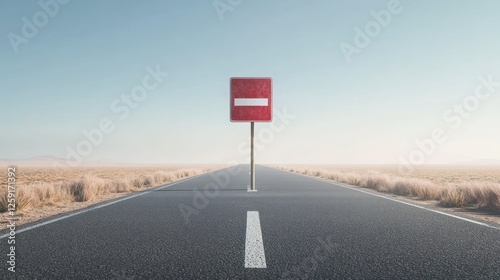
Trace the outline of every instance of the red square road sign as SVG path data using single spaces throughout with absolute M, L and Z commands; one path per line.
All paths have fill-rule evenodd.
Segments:
M 244 78 L 234 77 L 230 79 L 230 120 L 233 122 L 272 122 L 272 78 Z

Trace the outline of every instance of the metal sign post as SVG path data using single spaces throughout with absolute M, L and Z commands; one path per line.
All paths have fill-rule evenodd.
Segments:
M 251 140 L 250 179 L 250 185 L 248 191 L 256 191 L 255 184 L 255 168 L 254 157 L 255 153 L 254 140 L 254 122 L 272 122 L 272 78 L 248 78 L 234 77 L 230 79 L 230 118 L 231 122 L 250 122 L 251 126 Z
M 254 155 L 254 122 L 251 122 L 251 151 L 250 170 L 250 191 L 255 191 L 255 174 Z

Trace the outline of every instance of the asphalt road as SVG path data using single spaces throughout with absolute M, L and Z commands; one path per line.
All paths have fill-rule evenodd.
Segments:
M 1 279 L 262 279 L 500 279 L 500 230 L 422 209 L 323 181 L 262 166 L 257 166 L 257 192 L 246 192 L 249 179 L 248 165 L 241 165 L 144 192 L 115 203 L 53 222 L 16 234 L 16 274 L 7 271 L 7 238 L 1 238 Z

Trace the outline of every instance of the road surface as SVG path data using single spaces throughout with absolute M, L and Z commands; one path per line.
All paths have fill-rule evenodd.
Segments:
M 139 193 L 78 212 L 73 216 L 57 220 L 47 219 L 46 224 L 39 226 L 40 222 L 19 228 L 16 237 L 16 274 L 7 270 L 7 238 L 0 239 L 3 259 L 0 279 L 264 279 L 462 279 L 466 278 L 489 279 L 500 279 L 500 230 L 454 217 L 444 215 L 328 182 L 257 165 L 256 185 L 258 192 L 246 192 L 249 180 L 248 165 L 241 165 Z

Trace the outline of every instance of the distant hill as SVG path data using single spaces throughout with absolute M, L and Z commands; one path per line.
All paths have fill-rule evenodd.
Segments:
M 38 156 L 26 159 L 19 160 L 5 159 L 0 159 L 0 165 L 20 165 L 39 166 L 62 167 L 66 167 L 65 159 L 57 157 L 50 155 L 41 155 L 43 156 Z
M 0 166 L 16 165 L 21 166 L 50 167 L 71 167 L 66 164 L 66 160 L 62 158 L 51 155 L 42 155 L 24 159 L 15 160 L 11 159 L 0 159 Z M 123 167 L 146 166 L 166 166 L 168 165 L 179 166 L 179 164 L 158 164 L 136 163 L 132 163 L 116 162 L 105 160 L 101 160 L 97 161 L 85 161 L 79 166 L 86 167 Z
M 500 165 L 500 160 L 496 159 L 478 159 L 480 160 L 476 160 L 460 161 L 454 162 L 451 164 L 466 165 Z

